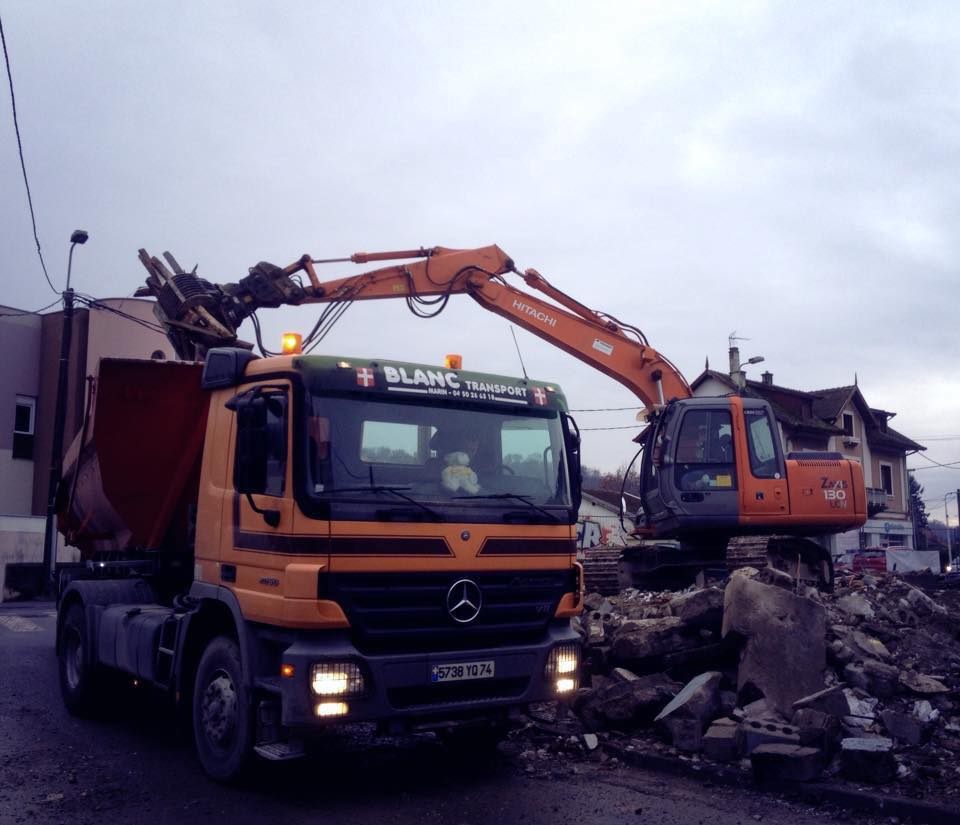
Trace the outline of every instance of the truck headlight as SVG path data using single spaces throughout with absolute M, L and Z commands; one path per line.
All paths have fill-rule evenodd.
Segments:
M 548 682 L 552 683 L 555 693 L 564 694 L 572 692 L 578 687 L 580 662 L 580 646 L 575 644 L 562 644 L 552 649 L 548 657 L 544 675 Z
M 313 664 L 311 672 L 311 687 L 314 694 L 318 696 L 355 696 L 363 694 L 365 690 L 365 684 L 363 674 L 359 666 L 351 662 L 326 662 Z

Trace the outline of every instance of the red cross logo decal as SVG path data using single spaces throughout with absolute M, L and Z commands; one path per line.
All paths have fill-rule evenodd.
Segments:
M 547 401 L 546 393 L 544 389 L 539 387 L 535 387 L 532 391 L 534 403 L 538 405 L 546 405 Z
M 356 378 L 357 384 L 364 387 L 372 387 L 375 383 L 375 376 L 373 370 L 365 367 L 363 368 L 357 368 L 356 373 L 357 377 Z

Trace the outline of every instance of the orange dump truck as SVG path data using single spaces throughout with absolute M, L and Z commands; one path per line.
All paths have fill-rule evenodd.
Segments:
M 572 693 L 578 685 L 579 644 L 569 619 L 579 613 L 583 580 L 575 558 L 575 527 L 580 494 L 579 436 L 559 388 L 547 383 L 416 364 L 309 356 L 258 358 L 240 348 L 211 349 L 204 364 L 103 360 L 89 417 L 67 456 L 58 501 L 59 528 L 81 550 L 84 567 L 61 579 L 57 639 L 62 695 L 71 712 L 86 713 L 103 699 L 105 673 L 118 672 L 167 692 L 191 710 L 197 751 L 206 773 L 219 780 L 233 779 L 255 756 L 281 760 L 302 754 L 303 739 L 326 725 L 374 721 L 386 733 L 436 729 L 454 744 L 478 747 L 495 742 L 519 707 Z

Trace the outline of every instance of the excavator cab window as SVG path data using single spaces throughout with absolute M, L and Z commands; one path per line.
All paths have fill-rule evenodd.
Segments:
M 774 433 L 766 409 L 744 409 L 751 473 L 758 478 L 778 478 L 782 475 L 774 442 Z
M 735 463 L 732 438 L 732 424 L 730 411 L 721 409 L 692 409 L 685 412 L 677 438 L 675 460 L 676 469 L 675 484 L 679 490 L 688 491 L 735 488 Z

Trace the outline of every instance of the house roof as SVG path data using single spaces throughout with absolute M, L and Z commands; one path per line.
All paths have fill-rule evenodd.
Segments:
M 796 431 L 801 430 L 826 436 L 843 434 L 843 428 L 835 425 L 844 407 L 851 403 L 856 407 L 866 425 L 867 442 L 872 447 L 901 451 L 919 451 L 927 448 L 887 426 L 887 420 L 896 414 L 888 411 L 870 408 L 856 384 L 847 386 L 808 391 L 802 391 L 773 384 L 748 380 L 743 395 L 760 398 L 769 401 L 778 421 L 787 428 Z M 731 393 L 737 392 L 737 388 L 730 376 L 710 369 L 703 371 L 690 386 L 695 389 L 709 379 L 713 379 L 728 387 Z M 801 402 L 807 401 L 811 404 L 812 416 L 798 415 L 777 402 L 777 396 L 789 396 Z
M 619 513 L 620 507 L 620 490 L 593 489 L 584 489 L 582 494 L 600 506 L 606 506 L 615 513 Z M 624 497 L 626 500 L 628 511 L 635 511 L 639 508 L 641 501 L 640 497 L 630 493 L 625 492 Z

